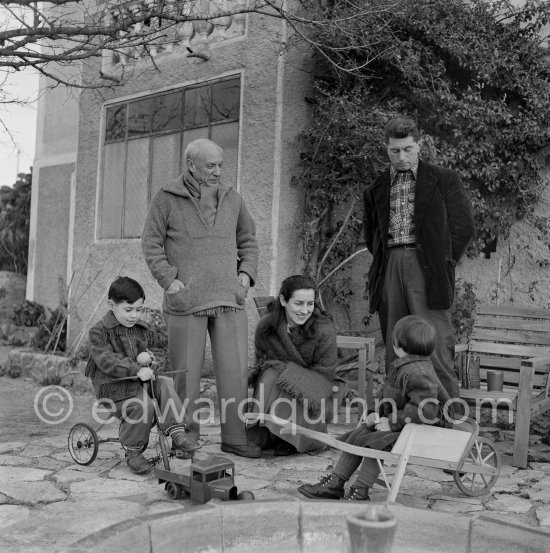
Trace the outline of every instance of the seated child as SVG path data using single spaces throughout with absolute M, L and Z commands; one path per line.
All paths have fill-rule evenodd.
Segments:
M 397 439 L 401 430 L 407 422 L 440 426 L 446 426 L 443 414 L 443 407 L 450 398 L 437 377 L 429 356 L 435 347 L 436 339 L 435 329 L 431 323 L 417 316 L 411 315 L 399 320 L 395 325 L 392 337 L 394 350 L 397 356 L 383 386 L 379 412 L 372 412 L 359 422 L 356 429 L 341 436 L 338 440 L 358 446 L 381 450 L 390 449 Z M 331 474 L 322 477 L 318 484 L 305 484 L 297 488 L 299 492 L 309 498 L 324 499 L 369 500 L 369 491 L 378 477 L 380 470 L 376 459 L 363 457 L 343 452 Z M 345 484 L 361 464 L 354 484 L 344 493 Z
M 166 348 L 166 338 L 139 319 L 145 300 L 144 290 L 138 282 L 128 277 L 117 277 L 110 286 L 108 294 L 109 310 L 102 320 L 90 329 L 89 336 L 90 357 L 85 374 L 92 379 L 97 399 L 109 401 L 114 407 L 116 416 L 121 422 L 119 430 L 120 441 L 125 450 L 126 463 L 137 474 L 147 473 L 154 465 L 141 454 L 147 446 L 151 429 L 154 423 L 155 412 L 149 390 L 152 385 L 163 417 L 160 423 L 161 429 L 172 438 L 172 449 L 184 451 L 188 455 L 200 446 L 186 436 L 186 426 L 182 421 L 185 417 L 182 404 L 174 388 L 172 379 L 165 376 L 156 376 L 147 363 L 156 358 L 150 350 Z M 139 353 L 149 352 L 149 360 L 140 355 L 141 365 L 137 360 Z M 146 381 L 151 386 L 143 386 Z

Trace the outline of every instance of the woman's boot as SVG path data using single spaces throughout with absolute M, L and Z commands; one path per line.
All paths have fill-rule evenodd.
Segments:
M 322 477 L 318 484 L 305 484 L 299 487 L 298 490 L 301 494 L 309 498 L 316 499 L 341 499 L 344 495 L 344 486 L 346 481 L 342 478 L 334 474 L 330 474 Z

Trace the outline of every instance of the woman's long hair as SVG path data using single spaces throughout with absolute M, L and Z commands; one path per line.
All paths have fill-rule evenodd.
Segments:
M 281 305 L 280 300 L 281 294 L 288 303 L 295 291 L 305 289 L 312 289 L 315 293 L 315 304 L 314 309 L 309 319 L 302 325 L 297 325 L 296 331 L 304 337 L 308 339 L 314 338 L 316 334 L 316 323 L 320 317 L 326 317 L 326 314 L 318 307 L 317 300 L 317 289 L 315 281 L 309 275 L 293 275 L 286 278 L 282 283 L 279 292 L 272 302 L 267 306 L 269 319 L 264 329 L 265 335 L 275 334 L 279 326 L 282 322 L 286 323 L 286 314 L 284 306 Z

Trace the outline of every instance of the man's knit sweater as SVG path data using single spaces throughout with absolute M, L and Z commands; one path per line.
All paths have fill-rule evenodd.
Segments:
M 258 255 L 258 247 L 255 235 L 255 225 L 239 193 L 231 187 L 219 185 L 217 209 L 213 226 L 207 225 L 196 201 L 185 186 L 183 175 L 164 186 L 153 198 L 145 224 L 142 239 L 142 247 L 146 262 L 153 276 L 165 291 L 176 278 L 184 284 L 184 288 L 176 293 L 164 294 L 163 309 L 171 315 L 187 315 L 223 307 L 243 309 L 246 291 L 237 278 L 239 272 L 247 272 L 253 284 L 256 278 Z

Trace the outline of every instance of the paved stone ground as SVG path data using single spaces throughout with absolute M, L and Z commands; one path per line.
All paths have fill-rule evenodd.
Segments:
M 49 425 L 40 421 L 34 410 L 35 396 L 43 388 L 29 380 L 0 377 L 0 551 L 19 552 L 52 552 L 67 548 L 72 542 L 100 529 L 130 518 L 177 510 L 189 511 L 197 507 L 189 500 L 171 501 L 152 475 L 139 476 L 131 473 L 124 463 L 123 453 L 118 443 L 100 443 L 98 458 L 89 466 L 79 466 L 72 461 L 67 448 L 68 429 L 77 422 L 94 423 L 91 412 L 93 399 L 89 393 L 73 394 L 74 408 L 70 418 L 58 425 Z M 512 442 L 508 433 L 496 433 L 500 440 L 496 444 L 502 459 L 501 477 L 489 495 L 479 498 L 465 497 L 456 487 L 451 476 L 434 469 L 413 466 L 407 470 L 397 501 L 402 504 L 427 509 L 468 514 L 474 516 L 484 515 L 550 532 L 550 446 L 535 442 L 530 450 L 530 462 L 527 471 L 511 467 Z M 236 481 L 239 490 L 252 490 L 258 500 L 300 496 L 295 489 L 303 482 L 313 482 L 336 463 L 338 451 L 326 450 L 318 453 L 275 458 L 270 452 L 260 459 L 246 459 L 229 455 L 235 462 L 237 474 Z M 215 421 L 202 426 L 203 451 L 219 454 L 219 430 Z M 114 423 L 99 429 L 100 438 L 117 437 L 118 425 Z M 172 462 L 172 470 L 187 473 L 190 461 L 176 460 Z M 387 494 L 383 488 L 377 488 L 371 493 L 374 500 L 384 500 Z M 336 435 L 346 430 L 343 425 L 330 427 L 331 433 Z M 50 412 L 63 408 L 63 402 L 50 404 Z

